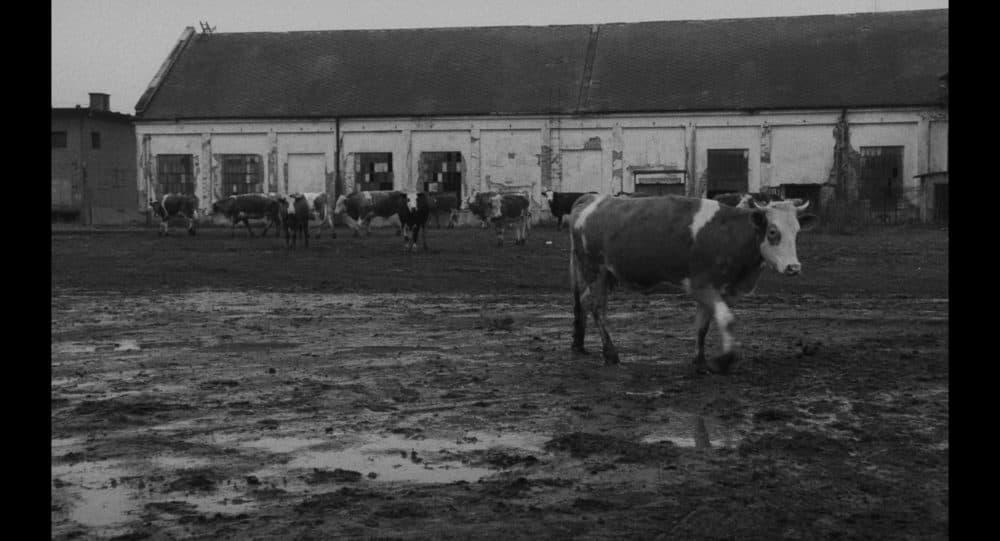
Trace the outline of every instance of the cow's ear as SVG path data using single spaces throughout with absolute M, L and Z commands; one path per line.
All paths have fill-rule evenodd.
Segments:
M 819 217 L 815 215 L 811 214 L 803 214 L 798 216 L 798 219 L 801 231 L 808 231 L 816 227 L 819 223 Z
M 751 212 L 749 216 L 751 224 L 758 230 L 762 232 L 766 231 L 768 224 L 766 213 L 764 210 L 755 209 Z

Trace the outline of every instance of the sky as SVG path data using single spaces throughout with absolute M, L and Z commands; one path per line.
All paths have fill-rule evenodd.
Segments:
M 88 106 L 90 91 L 110 94 L 111 110 L 129 114 L 186 27 L 191 26 L 200 32 L 200 22 L 207 22 L 218 32 L 273 32 L 312 30 L 412 28 L 431 27 L 586 24 L 643 21 L 759 17 L 949 8 L 946 0 L 472 0 L 52 0 L 51 50 L 52 54 L 52 107 Z

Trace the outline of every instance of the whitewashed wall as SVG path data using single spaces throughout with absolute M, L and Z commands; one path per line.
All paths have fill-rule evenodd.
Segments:
M 409 118 L 341 120 L 339 163 L 344 190 L 354 190 L 354 154 L 361 152 L 388 152 L 392 154 L 395 189 L 416 190 L 421 152 L 461 151 L 463 160 L 463 190 L 510 189 L 527 190 L 537 202 L 544 188 L 566 191 L 634 192 L 632 169 L 658 167 L 687 170 L 689 182 L 698 182 L 697 188 L 703 191 L 708 149 L 747 148 L 749 191 L 758 191 L 765 186 L 826 182 L 833 163 L 833 129 L 842 111 L 828 110 L 760 113 L 722 113 L 600 116 L 581 118 L 517 117 L 489 117 Z M 140 169 L 137 180 L 140 191 L 140 210 L 145 210 L 149 178 L 155 180 L 155 154 L 190 153 L 196 161 L 197 190 L 202 208 L 208 208 L 216 195 L 213 156 L 229 153 L 259 153 L 266 164 L 266 186 L 274 184 L 279 192 L 295 191 L 286 177 L 318 175 L 322 165 L 326 188 L 332 193 L 338 155 L 335 119 L 311 121 L 140 122 L 136 124 Z M 852 146 L 904 146 L 904 187 L 915 187 L 914 174 L 947 168 L 947 113 L 915 109 L 849 111 Z M 545 164 L 544 146 L 552 148 Z

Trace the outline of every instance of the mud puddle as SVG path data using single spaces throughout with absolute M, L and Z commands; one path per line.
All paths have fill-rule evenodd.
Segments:
M 748 426 L 723 420 L 710 416 L 686 413 L 674 412 L 656 431 L 643 437 L 640 441 L 647 444 L 668 441 L 679 447 L 686 448 L 706 449 L 719 448 L 734 448 L 742 441 L 749 430 Z
M 104 352 L 123 352 L 142 351 L 138 341 L 133 339 L 122 339 L 114 341 L 88 342 L 54 342 L 51 346 L 51 354 L 74 354 Z
M 332 482 L 352 482 L 363 479 L 372 482 L 399 482 L 437 484 L 462 481 L 474 482 L 519 463 L 536 463 L 539 456 L 546 455 L 542 448 L 547 436 L 530 433 L 510 433 L 494 434 L 471 432 L 453 438 L 425 437 L 419 434 L 408 436 L 399 434 L 365 435 L 344 446 L 335 441 L 310 438 L 264 438 L 239 445 L 291 455 L 291 460 L 279 469 L 271 467 L 253 473 L 260 481 L 276 483 L 279 476 L 284 490 L 302 490 L 305 484 L 314 485 L 328 480 Z

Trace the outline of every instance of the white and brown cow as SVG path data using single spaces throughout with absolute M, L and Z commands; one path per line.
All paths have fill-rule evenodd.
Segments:
M 319 229 L 314 236 L 318 239 L 324 228 L 330 228 L 332 239 L 337 237 L 332 220 L 333 214 L 329 196 L 326 192 L 307 192 L 300 194 L 305 198 L 308 205 L 310 220 L 314 220 L 319 221 Z
M 547 202 L 552 216 L 557 219 L 557 231 L 561 231 L 564 217 L 569 215 L 576 200 L 587 193 L 594 194 L 598 192 L 555 192 L 551 190 L 546 190 L 542 194 Z
M 404 241 L 404 250 L 413 251 L 420 236 L 421 229 L 423 233 L 423 249 L 428 251 L 426 227 L 430 213 L 430 204 L 427 193 L 407 193 L 405 204 L 399 211 L 398 216 L 402 225 Z
M 305 194 L 298 193 L 289 195 L 290 201 L 281 201 L 282 205 L 280 216 L 282 225 L 285 232 L 286 248 L 294 248 L 297 236 L 301 233 L 305 247 L 308 247 L 309 235 L 309 223 L 312 212 L 312 206 Z
M 399 210 L 406 205 L 406 195 L 403 191 L 387 190 L 380 191 L 364 191 L 338 196 L 332 214 L 342 216 L 345 222 L 354 232 L 354 236 L 358 236 L 361 229 L 365 229 L 365 236 L 370 235 L 370 222 L 376 217 L 388 219 L 394 216 L 398 217 Z M 397 234 L 401 234 L 402 227 L 400 223 L 397 230 Z
M 524 245 L 526 241 L 526 234 L 528 225 L 530 201 L 526 194 L 489 192 L 479 193 L 473 191 L 467 200 L 469 209 L 485 223 L 493 224 L 496 230 L 498 246 L 503 246 L 503 232 L 507 225 L 513 225 L 515 240 L 515 245 Z
M 441 228 L 439 219 L 441 214 L 447 214 L 448 218 L 446 227 L 450 229 L 455 227 L 458 221 L 459 211 L 459 198 L 457 192 L 436 192 L 427 194 L 430 214 L 434 217 L 435 224 L 437 228 Z
M 738 296 L 752 292 L 765 265 L 787 276 L 797 275 L 801 269 L 796 250 L 796 234 L 815 225 L 818 220 L 815 216 L 801 213 L 809 204 L 798 206 L 786 201 L 750 208 L 727 207 L 714 200 L 671 196 L 628 198 L 587 195 L 577 201 L 570 216 L 570 274 L 574 303 L 573 351 L 583 352 L 587 310 L 592 315 L 601 336 L 604 362 L 608 364 L 618 363 L 619 357 L 606 328 L 606 307 L 608 290 L 616 284 L 648 292 L 661 285 L 684 291 L 694 298 L 698 306 L 695 319 L 697 342 L 695 364 L 705 367 L 704 340 L 711 321 L 715 321 L 722 340 L 722 354 L 709 360 L 706 367 L 713 372 L 725 373 L 738 358 L 736 341 L 729 329 L 734 319 L 728 305 Z
M 158 235 L 168 235 L 168 219 L 178 216 L 187 219 L 188 223 L 188 234 L 195 235 L 194 223 L 198 206 L 198 201 L 197 197 L 193 195 L 177 194 L 172 193 L 163 195 L 160 201 L 150 200 L 149 204 L 153 214 L 161 219 Z
M 235 229 L 240 222 L 244 223 L 251 237 L 255 236 L 249 224 L 249 219 L 265 219 L 267 223 L 262 234 L 266 236 L 268 230 L 274 225 L 276 236 L 281 236 L 281 209 L 288 204 L 285 197 L 277 194 L 249 193 L 229 196 L 213 203 L 212 208 L 213 215 L 222 214 L 232 222 L 232 235 L 235 236 Z

